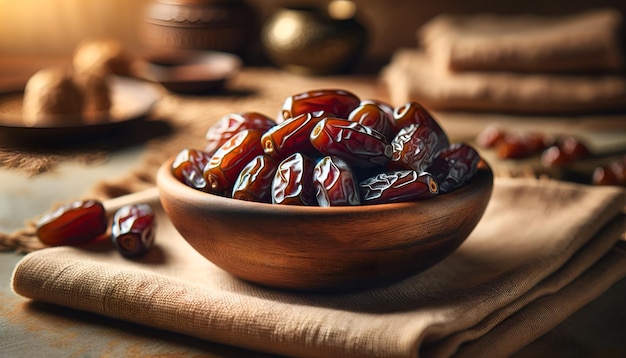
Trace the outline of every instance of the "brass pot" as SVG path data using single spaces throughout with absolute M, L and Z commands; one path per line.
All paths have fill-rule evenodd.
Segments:
M 325 9 L 306 7 L 281 7 L 269 18 L 262 28 L 261 41 L 264 50 L 269 59 L 275 64 L 287 70 L 298 73 L 310 75 L 317 75 L 336 74 L 353 70 L 361 59 L 364 54 L 367 44 L 367 32 L 364 26 L 354 18 L 340 19 L 331 17 Z
M 256 13 L 252 7 L 242 0 L 154 0 L 147 8 L 142 34 L 143 42 L 149 47 L 160 51 L 167 50 L 213 50 L 234 53 L 242 56 L 247 50 L 256 21 Z

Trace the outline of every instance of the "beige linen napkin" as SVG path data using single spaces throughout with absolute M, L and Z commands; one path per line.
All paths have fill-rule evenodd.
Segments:
M 589 71 L 615 71 L 623 69 L 623 61 L 621 33 L 622 15 L 615 9 L 596 9 L 574 14 L 558 16 L 516 15 L 496 15 L 492 14 L 472 15 L 459 15 L 443 14 L 434 18 L 422 26 L 418 32 L 418 40 L 434 63 L 455 71 L 479 70 L 496 71 L 500 70 L 536 72 Z
M 190 335 L 211 341 L 278 354 L 317 357 L 388 357 L 447 356 L 455 352 L 501 352 L 503 356 L 520 348 L 563 320 L 583 304 L 592 300 L 626 274 L 626 255 L 615 246 L 626 227 L 621 211 L 626 204 L 626 194 L 623 189 L 612 187 L 592 187 L 549 181 L 496 178 L 493 195 L 484 217 L 464 244 L 448 258 L 423 273 L 384 288 L 345 294 L 307 294 L 269 289 L 246 283 L 234 278 L 204 259 L 185 243 L 161 211 L 156 246 L 147 257 L 136 261 L 126 260 L 112 250 L 91 250 L 66 247 L 44 249 L 27 255 L 16 267 L 12 280 L 13 290 L 22 296 Z M 576 289 L 590 281 L 595 281 L 584 290 Z
M 557 114 L 622 110 L 626 109 L 626 77 L 615 75 L 578 75 L 538 74 L 507 72 L 479 72 L 475 71 L 453 72 L 438 66 L 435 61 L 427 56 L 422 49 L 404 48 L 396 50 L 390 62 L 381 72 L 381 80 L 389 94 L 392 104 L 399 105 L 411 100 L 415 100 L 432 109 L 441 110 L 471 110 L 534 114 Z

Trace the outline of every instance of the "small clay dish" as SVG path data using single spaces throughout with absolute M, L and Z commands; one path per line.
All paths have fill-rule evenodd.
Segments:
M 145 59 L 134 64 L 133 70 L 137 76 L 147 80 L 159 83 L 172 92 L 184 94 L 204 94 L 218 91 L 223 89 L 227 81 L 237 74 L 242 66 L 242 60 L 234 54 L 216 51 L 186 51 L 182 52 L 176 52 L 146 55 Z
M 171 173 L 171 159 L 158 170 L 157 181 L 161 203 L 176 229 L 195 250 L 219 267 L 239 278 L 257 284 L 282 289 L 316 292 L 335 292 L 359 290 L 389 284 L 423 271 L 451 254 L 469 235 L 482 217 L 491 195 L 493 184 L 493 175 L 490 169 L 482 169 L 464 186 L 454 191 L 424 201 L 347 207 L 311 207 L 248 202 L 205 193 L 189 187 L 178 181 Z

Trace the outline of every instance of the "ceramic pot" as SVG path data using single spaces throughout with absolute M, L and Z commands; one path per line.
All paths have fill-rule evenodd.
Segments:
M 211 50 L 227 52 L 243 55 L 246 51 L 256 22 L 256 11 L 244 1 L 240 0 L 155 0 L 148 6 L 142 33 L 143 41 L 147 47 L 161 51 L 174 50 Z
M 332 18 L 325 9 L 306 7 L 281 7 L 269 18 L 262 28 L 261 41 L 265 53 L 273 63 L 290 71 L 311 75 L 336 74 L 353 70 L 363 57 L 367 43 L 367 32 L 365 27 L 354 18 L 342 19 Z

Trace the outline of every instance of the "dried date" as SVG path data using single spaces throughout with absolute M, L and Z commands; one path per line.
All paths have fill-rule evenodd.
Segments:
M 483 148 L 495 148 L 506 136 L 507 132 L 498 126 L 494 125 L 487 125 L 476 137 L 476 141 L 477 145 Z
M 313 171 L 315 163 L 312 159 L 300 153 L 295 153 L 282 161 L 278 166 L 272 184 L 272 203 L 276 204 L 299 205 L 317 205 L 313 185 Z
M 243 168 L 256 156 L 263 154 L 263 149 L 261 145 L 261 139 L 262 133 L 255 130 L 243 130 L 232 137 L 221 146 L 211 158 L 211 159 L 203 171 L 203 176 L 207 183 L 208 191 L 220 195 L 225 195 L 230 196 L 235 180 Z
M 394 109 L 392 106 L 385 102 L 379 100 L 371 99 L 366 99 L 361 101 L 361 105 L 368 104 L 374 104 L 376 105 L 384 112 L 387 119 L 390 124 L 393 130 L 395 122 L 394 117 Z
M 361 198 L 363 204 L 377 204 L 401 202 L 412 201 L 432 198 L 439 193 L 439 186 L 437 182 L 429 172 L 418 173 L 413 170 L 403 170 L 382 173 L 367 179 L 359 183 Z
M 387 139 L 391 138 L 394 135 L 393 124 L 389 119 L 387 115 L 379 105 L 371 101 L 362 101 L 360 105 L 351 112 L 348 117 L 348 120 L 356 122 L 373 129 L 379 132 Z
M 431 165 L 436 155 L 449 146 L 448 138 L 444 133 L 434 129 L 429 126 L 417 124 L 411 124 L 406 127 L 402 128 L 394 138 L 391 143 L 393 152 L 388 167 L 391 170 L 398 170 L 411 169 L 419 172 L 424 171 Z
M 552 141 L 550 137 L 534 132 L 527 132 L 523 133 L 506 133 L 502 139 L 495 145 L 497 156 L 501 159 L 522 159 L 537 155 L 546 149 Z
M 307 113 L 322 111 L 329 113 L 336 117 L 343 118 L 348 118 L 350 112 L 359 106 L 361 100 L 355 95 L 348 91 L 337 89 L 328 89 L 324 90 L 317 90 L 305 92 L 288 97 L 283 104 L 281 114 L 277 121 L 279 122 Z
M 591 181 L 593 185 L 601 185 L 626 186 L 626 155 L 623 155 L 621 158 L 613 160 L 606 164 L 596 167 L 593 172 Z
M 452 191 L 466 184 L 475 174 L 478 168 L 479 163 L 481 159 L 477 151 L 470 146 L 464 143 L 456 143 L 438 154 L 433 163 L 427 170 L 438 181 L 440 193 L 446 193 Z
M 392 153 L 392 148 L 386 141 L 383 135 L 376 131 L 359 123 L 337 118 L 328 117 L 324 119 L 317 124 L 313 129 L 310 136 L 310 141 L 315 148 L 320 152 L 326 155 L 334 155 L 341 158 L 351 165 L 364 168 L 387 165 Z
M 551 167 L 565 165 L 575 161 L 589 157 L 591 153 L 586 144 L 585 144 L 577 138 L 570 136 L 568 136 L 554 145 L 546 149 L 541 156 L 541 164 L 546 167 Z
M 326 111 L 305 113 L 289 119 L 272 128 L 263 134 L 261 139 L 264 153 L 279 161 L 296 152 L 298 152 L 310 155 L 316 151 L 309 139 L 313 129 L 318 122 L 329 115 Z
M 238 176 L 233 187 L 232 198 L 241 200 L 271 203 L 271 191 L 272 183 L 278 164 L 274 159 L 265 155 L 258 155 L 249 162 L 242 170 Z
M 108 226 L 108 222 L 104 206 L 99 201 L 93 200 L 80 200 L 60 206 L 51 212 L 41 217 L 36 224 L 36 233 L 39 239 L 44 243 L 51 246 L 76 245 L 91 241 L 106 233 Z
M 360 201 L 358 185 L 352 170 L 348 164 L 340 158 L 331 156 L 325 156 L 315 165 L 313 173 L 313 182 L 316 189 L 316 197 L 319 206 L 327 207 L 328 206 L 339 206 L 360 205 Z
M 206 143 L 204 151 L 212 154 L 229 139 L 237 133 L 246 129 L 256 130 L 264 132 L 276 125 L 275 121 L 263 114 L 256 112 L 245 112 L 243 113 L 232 113 L 224 116 L 208 129 L 206 133 Z
M 171 167 L 174 177 L 188 186 L 198 190 L 205 191 L 209 190 L 207 182 L 203 176 L 203 170 L 211 159 L 211 155 L 203 151 L 191 149 L 183 149 L 176 157 L 173 162 Z
M 394 134 L 396 134 L 402 129 L 410 125 L 417 124 L 417 125 L 430 127 L 434 131 L 440 136 L 446 136 L 446 141 L 448 141 L 446 134 L 437 122 L 427 110 L 423 106 L 416 102 L 408 102 L 402 106 L 396 107 L 393 114 L 394 116 Z
M 150 205 L 146 204 L 131 204 L 123 207 L 117 210 L 114 216 L 111 231 L 111 238 L 113 245 L 123 256 L 130 257 L 137 257 L 145 255 L 152 247 L 154 243 L 156 222 L 154 212 Z

